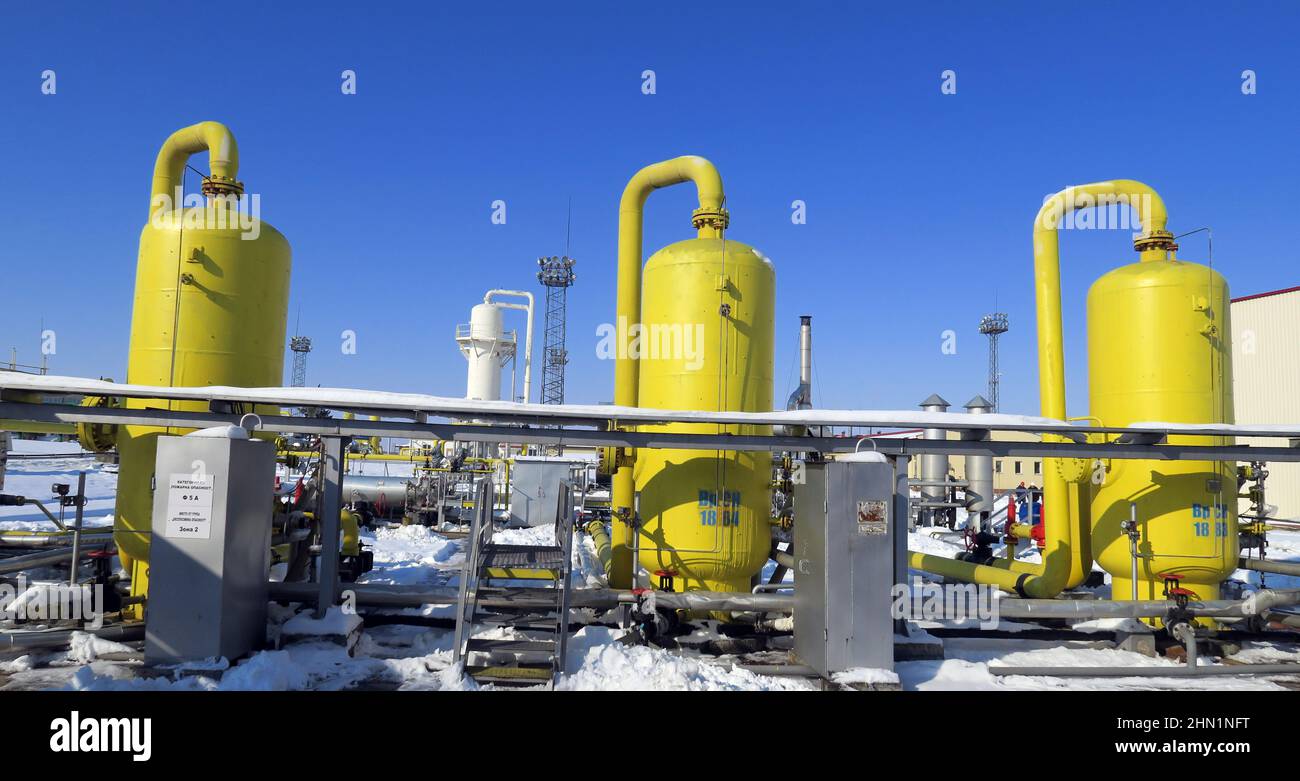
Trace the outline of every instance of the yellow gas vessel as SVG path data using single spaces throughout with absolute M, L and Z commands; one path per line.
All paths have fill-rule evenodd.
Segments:
M 1098 425 L 1119 427 L 1141 422 L 1232 423 L 1233 417 L 1228 286 L 1223 276 L 1209 267 L 1177 260 L 1172 253 L 1146 252 L 1141 262 L 1117 268 L 1098 279 L 1089 290 L 1087 308 L 1091 415 Z M 1154 461 L 1114 459 L 1109 462 L 1092 504 L 1092 548 L 1098 562 L 1112 576 L 1113 599 L 1163 599 L 1165 574 L 1181 576 L 1179 585 L 1195 593 L 1194 599 L 1210 600 L 1219 598 L 1219 584 L 1235 570 L 1239 556 L 1238 544 L 1235 464 L 1210 461 Z M 1121 526 L 1129 518 L 1134 503 L 1139 539 L 1138 578 L 1134 589 L 1130 540 Z M 1232 439 L 1219 437 L 1170 436 L 1170 443 L 1192 445 L 1228 445 Z
M 240 205 L 243 184 L 237 181 L 238 149 L 230 130 L 217 122 L 203 122 L 177 131 L 162 145 L 155 168 L 149 218 L 141 234 L 131 329 L 127 383 L 183 387 L 211 386 L 274 387 L 282 385 L 291 256 L 288 241 L 273 227 L 258 219 L 249 199 Z M 158 434 L 183 434 L 189 430 L 127 425 L 119 430 L 117 442 L 121 461 L 114 527 L 117 546 L 131 577 L 133 596 L 147 593 L 154 467 Z M 187 158 L 207 149 L 212 174 L 203 181 L 203 197 L 187 206 L 181 189 Z M 126 407 L 207 412 L 207 403 L 131 398 Z M 244 410 L 278 415 L 278 407 L 260 408 Z
M 670 245 L 651 256 L 643 272 L 642 331 L 629 345 L 639 352 L 639 407 L 713 411 L 768 411 L 772 410 L 775 273 L 771 262 L 751 246 L 720 238 L 697 238 Z M 678 450 L 643 450 L 638 452 L 633 472 L 639 497 L 639 561 L 656 585 L 670 583 L 673 590 L 750 591 L 750 579 L 761 570 L 769 555 L 771 456 L 765 452 Z M 641 427 L 642 432 L 765 434 L 763 427 L 707 424 L 675 424 Z

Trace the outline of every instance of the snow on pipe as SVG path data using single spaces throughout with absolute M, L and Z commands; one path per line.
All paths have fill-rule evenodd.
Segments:
M 1174 604 L 1167 600 L 1121 601 L 1097 600 L 1027 599 L 1005 598 L 997 602 L 998 615 L 1003 618 L 1031 619 L 1036 618 L 1076 618 L 1083 619 L 1106 618 L 1152 618 L 1164 616 Z M 1300 603 L 1300 589 L 1265 589 L 1254 593 L 1243 599 L 1189 602 L 1187 610 L 1194 615 L 1217 618 L 1241 617 L 1263 613 L 1271 609 Z
M 79 633 L 83 630 L 45 630 L 38 631 L 0 632 L 0 649 L 31 648 L 59 648 L 69 646 L 74 633 Z M 119 642 L 143 640 L 145 636 L 145 624 L 141 622 L 132 622 L 108 626 L 89 632 L 96 638 Z
M 526 327 L 525 352 L 524 393 L 523 403 L 528 404 L 530 400 L 533 332 L 534 324 L 534 298 L 532 292 L 500 289 L 488 290 L 484 297 L 484 303 L 490 304 L 495 303 L 499 307 L 526 311 L 527 320 Z M 493 298 L 499 296 L 512 296 L 526 298 L 527 305 L 493 302 Z
M 1147 678 L 1252 675 L 1300 675 L 1300 663 L 1284 664 L 1250 664 L 1182 666 L 1172 667 L 1158 666 L 1110 667 L 988 667 L 990 675 L 999 676 L 1068 677 L 1094 677 L 1119 678 L 1136 677 Z
M 675 610 L 749 612 L 792 612 L 793 596 L 789 594 L 762 594 L 694 591 L 682 593 L 654 592 L 655 606 Z M 423 605 L 449 605 L 458 603 L 459 591 L 453 588 L 422 589 L 397 586 L 347 584 L 339 585 L 339 593 L 351 592 L 357 604 L 375 607 L 417 607 Z M 571 603 L 573 607 L 608 608 L 639 602 L 640 597 L 631 590 L 603 589 L 580 589 L 572 592 Z M 318 584 L 311 582 L 270 582 L 269 599 L 287 601 L 314 601 L 319 595 Z M 545 600 L 504 596 L 479 598 L 479 604 L 486 606 L 528 606 L 534 601 L 538 607 L 554 604 Z

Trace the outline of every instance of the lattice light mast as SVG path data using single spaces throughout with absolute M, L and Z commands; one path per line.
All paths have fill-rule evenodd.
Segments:
M 576 276 L 573 270 L 576 261 L 566 255 L 538 258 L 538 279 L 546 289 L 545 329 L 543 355 L 541 400 L 543 404 L 562 404 L 564 400 L 564 373 L 567 362 L 566 335 L 566 319 L 567 289 L 574 283 Z
M 1009 330 L 1008 316 L 1004 313 L 993 313 L 983 317 L 979 324 L 979 332 L 988 336 L 989 348 L 988 393 L 993 412 L 1000 412 L 1000 401 L 999 390 L 1000 380 L 998 360 L 998 344 L 999 336 Z
M 290 349 L 294 354 L 292 368 L 292 387 L 306 387 L 306 366 L 307 356 L 312 348 L 311 338 L 303 336 L 292 336 L 290 342 Z

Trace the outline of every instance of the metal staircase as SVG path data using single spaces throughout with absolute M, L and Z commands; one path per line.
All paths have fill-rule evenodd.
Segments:
M 493 481 L 485 480 L 478 486 L 465 563 L 460 585 L 454 649 L 456 662 L 465 662 L 465 672 L 479 682 L 510 686 L 552 685 L 565 669 L 570 607 L 570 582 L 574 518 L 573 485 L 565 480 L 558 491 L 555 531 L 556 545 L 538 546 L 493 543 Z M 477 637 L 475 633 L 499 627 L 512 627 L 520 637 L 506 639 Z

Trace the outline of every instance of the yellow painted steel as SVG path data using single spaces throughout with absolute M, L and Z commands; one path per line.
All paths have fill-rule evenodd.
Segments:
M 1134 180 L 1110 180 L 1066 188 L 1043 201 L 1033 225 L 1033 241 L 1041 415 L 1060 420 L 1067 419 L 1065 388 L 1064 341 L 1061 308 L 1059 225 L 1067 213 L 1120 202 L 1135 209 L 1144 232 L 1135 242 L 1145 260 L 1161 258 L 1172 237 L 1166 230 L 1167 214 L 1162 198 L 1150 187 Z M 1044 459 L 1044 545 L 1041 565 L 1009 560 L 986 566 L 917 553 L 909 553 L 911 566 L 948 577 L 995 586 L 1035 598 L 1050 598 L 1083 582 L 1092 566 L 1091 531 L 1092 494 L 1091 465 L 1079 459 Z M 1046 441 L 1061 441 L 1059 437 L 1044 435 Z
M 1091 415 L 1105 426 L 1127 426 L 1138 422 L 1233 423 L 1228 285 L 1221 274 L 1206 266 L 1179 261 L 1163 251 L 1107 273 L 1093 284 L 1087 298 Z M 1132 597 L 1130 541 L 1120 527 L 1130 516 L 1130 503 L 1136 503 L 1140 534 L 1137 596 L 1144 600 L 1163 598 L 1163 573 L 1182 574 L 1181 586 L 1192 590 L 1200 600 L 1219 599 L 1219 584 L 1236 569 L 1239 555 L 1235 463 L 1205 461 L 1146 461 L 1113 459 L 1093 502 L 1092 542 L 1098 563 L 1112 576 L 1112 597 L 1126 600 Z M 1168 437 L 1172 444 L 1228 446 L 1231 437 Z
M 642 332 L 629 346 L 640 354 L 638 402 L 640 407 L 712 411 L 770 411 L 772 407 L 775 274 L 771 262 L 750 246 L 719 238 L 697 238 L 670 245 L 650 258 L 643 273 Z M 640 563 L 648 572 L 671 571 L 674 590 L 749 591 L 751 578 L 760 571 L 770 551 L 770 502 L 771 456 L 765 452 L 674 450 L 640 450 L 633 468 L 642 531 L 637 541 Z M 766 434 L 767 427 L 703 424 L 641 426 L 643 432 Z
M 215 385 L 274 387 L 282 384 L 291 253 L 287 240 L 273 227 L 242 213 L 230 196 L 243 190 L 237 181 L 238 149 L 229 130 L 217 122 L 204 122 L 175 132 L 161 147 L 155 168 L 149 220 L 142 231 L 136 277 L 127 383 L 184 387 Z M 121 463 L 115 520 L 116 540 L 123 562 L 131 574 L 132 594 L 147 594 L 153 475 L 157 435 L 189 430 L 126 425 L 119 430 L 118 445 Z M 212 176 L 205 182 L 206 204 L 187 208 L 175 197 L 189 156 L 207 149 Z M 125 407 L 207 411 L 205 402 L 130 399 Z M 245 410 L 278 415 L 278 407 L 251 407 Z
M 706 159 L 696 156 L 682 156 L 649 165 L 637 172 L 628 182 L 620 200 L 617 267 L 616 322 L 620 344 L 629 327 L 641 322 L 642 289 L 643 214 L 647 196 L 656 189 L 690 181 L 695 183 L 700 206 L 693 215 L 693 223 L 702 238 L 720 238 L 727 224 L 722 181 L 716 168 Z M 632 577 L 632 555 L 629 521 L 632 511 L 634 492 L 633 472 L 629 457 L 618 462 L 612 481 L 612 503 L 610 584 L 617 588 L 630 588 Z M 638 406 L 640 362 L 621 349 L 616 353 L 614 401 L 617 406 Z
M 342 540 L 340 551 L 342 556 L 360 556 L 360 526 L 358 514 L 345 508 L 340 511 L 340 526 L 342 533 Z

